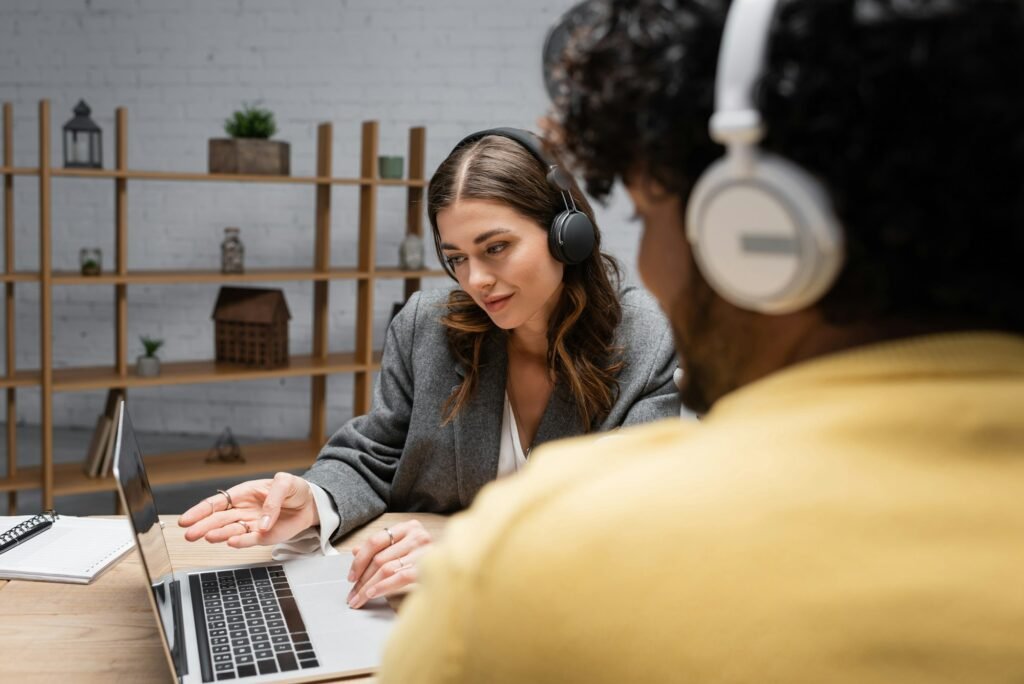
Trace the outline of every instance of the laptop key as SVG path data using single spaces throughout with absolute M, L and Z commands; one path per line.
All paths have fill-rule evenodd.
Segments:
M 222 673 L 217 673 L 217 680 L 220 681 L 226 680 L 230 680 L 235 678 L 235 674 L 232 672 L 224 672 Z
M 281 607 L 288 627 L 291 632 L 302 632 L 306 631 L 302 618 L 295 599 L 291 597 L 280 599 Z
M 257 662 L 260 674 L 267 674 L 276 673 L 278 670 L 277 666 L 276 661 L 272 660 L 262 660 Z
M 254 659 L 252 655 L 240 655 L 235 658 L 235 662 L 241 664 L 252 663 Z
M 212 647 L 212 653 L 223 653 L 230 652 L 230 646 L 226 645 L 218 645 Z
M 314 660 L 301 660 L 300 663 L 302 668 L 304 669 L 318 666 L 318 661 Z
M 290 644 L 286 643 L 278 643 L 273 645 L 273 650 L 278 653 L 283 652 L 291 652 L 292 649 Z
M 234 671 L 235 668 L 233 663 L 227 662 L 225 663 L 219 663 L 215 665 L 215 670 L 219 672 L 226 671 L 231 670 L 229 671 Z
M 279 653 L 277 656 L 278 663 L 282 672 L 286 671 L 290 671 L 298 669 L 298 664 L 295 657 L 292 653 Z
M 221 662 L 230 662 L 233 656 L 229 653 L 222 653 L 214 655 L 214 662 L 220 663 Z
M 296 654 L 300 660 L 315 660 L 316 658 L 315 653 L 311 651 L 301 651 Z
M 255 665 L 249 664 L 245 664 L 238 667 L 238 676 L 241 677 L 255 676 L 257 672 Z
M 258 659 L 262 659 L 273 658 L 273 651 L 269 649 L 263 650 L 257 650 L 255 653 L 255 657 Z

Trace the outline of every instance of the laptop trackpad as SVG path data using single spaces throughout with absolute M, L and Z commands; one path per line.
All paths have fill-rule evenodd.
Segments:
M 283 564 L 287 576 L 321 666 L 332 671 L 375 669 L 380 665 L 383 649 L 396 616 L 384 598 L 374 599 L 358 610 L 349 609 L 346 600 L 352 585 L 347 580 L 351 557 L 348 553 L 335 556 L 321 556 L 290 561 Z

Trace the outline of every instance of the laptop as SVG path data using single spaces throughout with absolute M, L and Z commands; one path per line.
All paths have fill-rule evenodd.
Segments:
M 228 681 L 257 682 L 304 681 L 372 673 L 379 667 L 383 647 L 396 616 L 384 599 L 376 599 L 360 610 L 349 609 L 345 600 L 352 585 L 346 579 L 352 557 L 348 554 L 190 570 L 173 569 L 140 450 L 123 400 L 118 406 L 113 470 L 118 491 L 133 528 L 168 666 L 180 684 Z

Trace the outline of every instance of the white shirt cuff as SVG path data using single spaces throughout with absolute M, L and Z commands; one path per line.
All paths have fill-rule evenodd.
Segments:
M 273 560 L 286 560 L 312 554 L 318 551 L 323 555 L 339 555 L 331 543 L 331 538 L 340 525 L 340 516 L 326 491 L 314 483 L 308 483 L 312 494 L 320 522 L 319 528 L 315 527 L 308 528 L 291 539 L 274 546 L 271 553 Z

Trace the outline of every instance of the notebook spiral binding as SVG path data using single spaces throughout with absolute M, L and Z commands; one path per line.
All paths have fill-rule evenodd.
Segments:
M 12 543 L 29 533 L 36 527 L 46 522 L 55 522 L 59 517 L 55 510 L 49 509 L 43 513 L 36 515 L 4 532 L 0 533 L 0 549 L 7 545 Z

